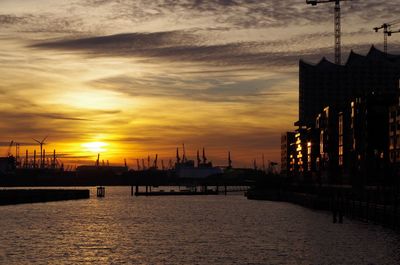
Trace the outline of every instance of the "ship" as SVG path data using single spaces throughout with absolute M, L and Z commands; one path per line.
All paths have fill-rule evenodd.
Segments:
M 180 178 L 193 178 L 197 179 L 206 178 L 210 176 L 219 174 L 223 173 L 222 168 L 218 167 L 214 167 L 211 161 L 207 161 L 205 153 L 205 149 L 203 147 L 203 152 L 202 159 L 200 159 L 199 151 L 197 149 L 197 168 L 195 165 L 195 161 L 186 159 L 185 148 L 183 144 L 183 155 L 181 160 L 179 154 L 179 150 L 177 147 L 176 154 L 176 158 L 175 169 L 176 175 Z

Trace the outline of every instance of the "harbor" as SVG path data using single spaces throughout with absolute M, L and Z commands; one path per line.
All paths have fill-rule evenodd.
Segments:
M 1 5 L 0 100 L 0 265 L 36 264 L 247 265 L 400 265 L 400 9 L 399 0 L 371 1 L 337 0 L 266 1 L 232 0 L 207 1 L 199 0 L 50 1 L 46 0 L 27 1 L 3 0 Z
M 374 255 L 368 257 L 368 264 L 393 265 L 400 259 L 398 244 L 400 236 L 393 230 L 372 224 L 345 218 L 343 224 L 333 224 L 331 212 L 317 211 L 285 202 L 259 201 L 248 200 L 243 196 L 171 196 L 131 197 L 129 187 L 106 187 L 106 195 L 103 199 L 92 196 L 88 200 L 65 201 L 42 204 L 23 204 L 16 206 L 0 206 L 2 232 L 0 236 L 0 263 L 9 264 L 26 264 L 33 260 L 39 263 L 44 260 L 49 263 L 74 264 L 81 262 L 103 264 L 129 263 L 164 264 L 254 264 L 349 264 L 365 264 L 366 254 L 373 251 Z M 90 194 L 96 194 L 96 188 L 91 187 Z M 16 241 L 21 248 L 14 248 Z M 360 245 L 360 241 L 369 243 Z M 19 252 L 22 247 L 25 253 Z

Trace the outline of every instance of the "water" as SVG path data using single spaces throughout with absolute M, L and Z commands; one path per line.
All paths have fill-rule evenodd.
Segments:
M 106 187 L 106 198 L 95 198 L 95 189 L 91 190 L 92 198 L 87 200 L 30 204 L 0 207 L 0 264 L 7 264 L 208 264 L 332 264 L 400 264 L 400 235 L 388 229 L 345 219 L 345 224 L 333 224 L 329 213 L 309 210 L 293 204 L 262 201 L 251 201 L 241 196 L 141 197 L 130 197 L 130 187 Z

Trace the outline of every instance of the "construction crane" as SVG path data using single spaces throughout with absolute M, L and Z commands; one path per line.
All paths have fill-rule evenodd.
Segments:
M 387 54 L 388 44 L 387 46 L 388 40 L 387 42 L 387 37 L 392 35 L 394 33 L 399 33 L 400 31 L 400 29 L 392 31 L 391 28 L 391 26 L 395 25 L 399 23 L 400 23 L 400 19 L 387 23 L 385 23 L 378 27 L 372 28 L 376 31 L 374 32 L 378 32 L 381 29 L 383 29 L 384 41 L 384 53 Z
M 311 4 L 309 5 L 316 6 L 317 4 L 324 3 L 328 3 L 333 2 L 335 3 L 334 10 L 334 29 L 335 33 L 334 38 L 335 46 L 335 63 L 340 65 L 341 63 L 341 13 L 340 2 L 343 1 L 352 1 L 350 0 L 306 0 L 306 4 Z

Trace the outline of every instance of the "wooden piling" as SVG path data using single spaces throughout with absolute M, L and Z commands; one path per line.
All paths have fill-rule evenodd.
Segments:
M 101 186 L 97 187 L 97 197 L 105 197 L 105 188 L 106 187 Z

